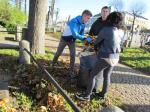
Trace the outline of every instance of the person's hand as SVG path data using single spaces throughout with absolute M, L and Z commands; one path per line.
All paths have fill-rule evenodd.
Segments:
M 87 42 L 91 44 L 92 42 L 93 44 L 93 39 L 91 37 L 87 37 L 86 40 Z
M 98 50 L 98 48 L 95 44 L 94 47 L 95 52 L 99 51 Z

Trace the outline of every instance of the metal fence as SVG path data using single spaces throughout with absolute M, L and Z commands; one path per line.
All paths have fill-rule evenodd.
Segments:
M 41 64 L 36 61 L 38 60 L 35 60 L 35 59 L 31 53 L 25 48 L 23 50 L 27 52 L 30 56 L 32 60 L 36 63 L 41 70 L 45 72 L 48 77 L 48 78 L 52 84 L 56 87 L 58 91 L 64 98 L 72 108 L 75 112 L 80 112 L 80 110 L 75 104 L 67 95 L 65 92 L 56 81 L 44 67 L 40 65 Z
M 22 29 L 21 27 L 15 27 L 13 28 L 0 28 L 0 33 L 2 38 L 3 37 L 3 39 L 8 39 L 8 38 L 8 37 L 4 37 L 9 34 L 13 34 L 14 36 L 11 35 L 11 38 L 10 36 L 9 39 L 12 38 L 13 38 L 13 40 L 20 41 L 22 38 L 22 32 L 23 34 Z M 5 34 L 6 34 L 7 35 L 5 35 Z M 16 38 L 14 38 L 14 37 L 15 37 Z M 4 35 L 3 35 L 3 34 L 4 34 Z

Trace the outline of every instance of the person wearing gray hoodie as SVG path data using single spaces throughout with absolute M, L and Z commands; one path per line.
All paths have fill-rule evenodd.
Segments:
M 118 63 L 119 59 L 119 54 L 121 50 L 120 44 L 121 46 L 121 41 L 124 35 L 123 30 L 124 27 L 123 22 L 124 18 L 121 12 L 112 12 L 107 18 L 106 22 L 107 22 L 105 27 L 99 32 L 97 39 L 94 46 L 97 53 L 97 61 L 94 66 L 90 74 L 88 82 L 89 82 L 87 88 L 86 92 L 83 94 L 76 94 L 76 98 L 83 101 L 86 100 L 90 101 L 90 96 L 92 95 L 92 91 L 94 87 L 95 83 L 95 78 L 98 74 L 102 75 L 104 79 L 103 84 L 102 91 L 98 93 L 97 94 L 98 97 L 103 99 L 105 98 L 109 88 L 110 82 L 110 77 L 112 73 L 112 71 L 115 65 Z

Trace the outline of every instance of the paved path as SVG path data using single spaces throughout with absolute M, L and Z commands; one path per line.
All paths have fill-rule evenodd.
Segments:
M 0 41 L 0 48 L 19 48 L 19 42 L 13 41 L 4 40 Z
M 129 67 L 118 64 L 118 65 L 115 69 L 112 76 L 112 83 L 111 88 L 114 92 L 114 97 L 117 93 L 117 95 L 122 97 L 123 101 L 124 104 L 129 108 L 129 112 L 131 112 L 131 108 L 132 110 L 132 112 L 150 112 L 150 75 L 146 75 Z
M 10 75 L 9 75 L 5 72 L 3 72 L 5 71 L 0 68 L 0 99 L 7 98 L 9 98 L 8 83 L 11 78 Z M 1 62 L 1 58 L 0 60 Z

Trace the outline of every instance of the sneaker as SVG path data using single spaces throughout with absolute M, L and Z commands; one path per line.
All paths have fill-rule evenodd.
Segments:
M 71 79 L 73 79 L 77 77 L 77 75 L 73 72 L 69 72 L 69 75 Z
M 78 100 L 85 101 L 90 101 L 90 96 L 88 96 L 84 94 L 76 94 L 75 96 Z
M 51 61 L 50 64 L 51 67 L 58 66 L 59 66 L 61 65 L 57 62 L 55 62 Z
M 96 94 L 94 95 L 100 99 L 105 99 L 106 95 L 100 92 L 98 93 L 94 93 Z
M 96 93 L 97 95 L 97 92 L 95 88 L 94 88 L 92 92 L 92 94 L 94 97 Z
M 49 63 L 51 67 L 55 67 L 54 66 L 55 63 L 52 61 Z

